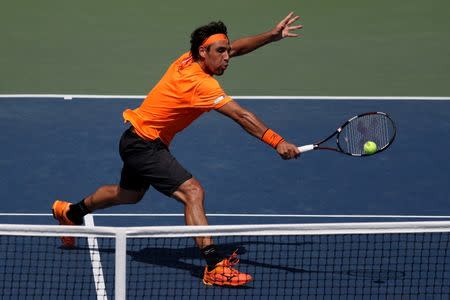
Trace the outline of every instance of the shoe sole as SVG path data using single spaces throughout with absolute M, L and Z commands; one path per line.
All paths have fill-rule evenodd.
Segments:
M 242 286 L 247 284 L 252 281 L 254 280 L 252 279 L 245 281 L 241 281 L 236 283 L 228 282 L 208 282 L 204 279 L 203 278 L 203 283 L 208 286 L 216 285 L 219 286 L 234 286 L 232 287 Z

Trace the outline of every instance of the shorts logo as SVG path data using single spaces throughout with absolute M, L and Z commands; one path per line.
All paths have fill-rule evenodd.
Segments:
M 214 102 L 214 104 L 217 104 L 225 98 L 225 96 L 221 96 L 217 98 Z

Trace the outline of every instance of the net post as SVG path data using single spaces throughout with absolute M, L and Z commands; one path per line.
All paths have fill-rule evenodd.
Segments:
M 116 233 L 115 242 L 115 299 L 120 300 L 126 300 L 126 243 L 127 245 L 126 236 L 126 231 L 120 230 Z

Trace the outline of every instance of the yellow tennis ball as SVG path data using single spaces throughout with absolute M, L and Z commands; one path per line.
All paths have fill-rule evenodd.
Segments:
M 369 155 L 373 154 L 377 152 L 377 146 L 375 142 L 371 141 L 367 141 L 364 145 L 364 153 L 368 155 Z

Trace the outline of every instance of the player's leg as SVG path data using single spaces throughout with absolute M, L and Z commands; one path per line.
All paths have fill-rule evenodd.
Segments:
M 105 185 L 100 187 L 93 193 L 89 195 L 79 202 L 75 204 L 58 200 L 53 204 L 53 213 L 60 222 L 60 224 L 67 225 L 82 225 L 84 216 L 97 210 L 107 208 L 118 205 L 129 204 L 134 204 L 140 201 L 145 194 L 149 187 L 149 182 L 140 176 L 135 171 L 124 164 L 121 175 L 120 185 Z
M 134 204 L 140 201 L 151 184 L 146 173 L 148 169 L 148 164 L 153 162 L 151 160 L 152 155 L 155 150 L 155 145 L 150 142 L 143 140 L 133 132 L 130 128 L 124 132 L 120 140 L 119 148 L 121 157 L 123 161 L 120 183 L 119 185 L 105 185 L 100 187 L 92 194 L 86 197 L 78 203 L 70 206 L 68 213 L 68 217 L 73 220 L 75 224 L 81 224 L 85 215 L 99 209 L 103 209 L 118 205 L 127 204 Z
M 207 285 L 234 286 L 238 286 L 246 284 L 253 279 L 250 275 L 240 272 L 232 267 L 238 262 L 236 251 L 229 258 L 225 258 L 220 252 L 218 248 L 213 242 L 212 237 L 196 237 L 195 241 L 207 263 L 204 271 L 203 282 Z M 185 208 L 185 221 L 187 225 L 208 225 L 208 223 L 204 208 L 204 191 L 198 180 L 193 177 L 182 183 L 172 195 L 172 197 L 183 203 Z
M 140 201 L 145 194 L 146 190 L 128 190 L 123 188 L 119 185 L 106 185 L 99 188 L 92 194 L 88 196 L 84 199 L 84 203 L 87 209 L 91 212 L 95 211 L 99 209 L 103 209 L 114 206 L 118 205 L 127 204 L 135 204 Z
M 128 129 L 124 133 L 120 141 L 120 153 L 124 163 L 122 170 L 120 185 L 105 185 L 100 187 L 92 194 L 75 204 L 69 202 L 57 200 L 53 204 L 52 209 L 53 215 L 61 225 L 81 225 L 83 222 L 83 216 L 96 210 L 110 207 L 122 204 L 134 204 L 141 200 L 145 193 L 148 189 L 150 184 L 148 180 L 145 176 L 141 176 L 140 172 L 148 166 L 144 163 L 149 152 L 151 157 L 151 152 L 154 147 L 147 145 L 148 143 L 142 140 Z M 65 247 L 75 247 L 75 237 L 63 237 L 62 240 Z
M 204 208 L 204 190 L 200 184 L 198 180 L 193 177 L 181 184 L 178 188 L 171 196 L 184 204 L 184 209 L 185 221 L 186 225 L 208 225 L 208 223 Z M 208 246 L 212 244 L 212 240 L 211 237 L 197 237 L 195 239 L 197 246 L 201 249 Z
M 93 194 L 88 196 L 81 201 L 75 204 L 66 201 L 56 200 L 52 206 L 52 212 L 55 219 L 57 219 L 60 225 L 82 225 L 84 216 L 96 210 L 114 206 L 116 205 L 137 203 L 142 198 L 145 193 L 145 190 L 137 191 L 123 189 L 117 185 L 106 185 L 97 189 Z M 71 248 L 75 246 L 77 240 L 73 237 L 64 237 L 60 237 L 64 246 Z
M 153 161 L 152 168 L 152 174 L 148 173 L 151 178 L 150 182 L 153 187 L 160 192 L 179 201 L 184 204 L 185 220 L 187 225 L 208 225 L 204 207 L 204 200 L 205 194 L 201 185 L 173 156 L 167 147 L 161 145 L 158 151 L 152 155 L 151 160 Z M 236 252 L 229 258 L 225 258 L 221 253 L 210 237 L 196 237 L 195 240 L 207 264 L 205 268 L 203 282 L 208 285 L 231 285 L 236 286 L 248 283 L 253 278 L 249 275 L 238 271 L 232 267 L 238 262 Z
M 71 205 L 67 214 L 70 219 L 74 220 L 75 223 L 82 224 L 83 218 L 86 214 L 91 213 L 97 210 L 112 207 L 118 205 L 131 204 L 135 204 L 140 201 L 145 194 L 146 189 L 136 190 L 130 190 L 122 188 L 120 185 L 105 185 L 100 187 L 92 194 L 88 196 L 78 203 Z

